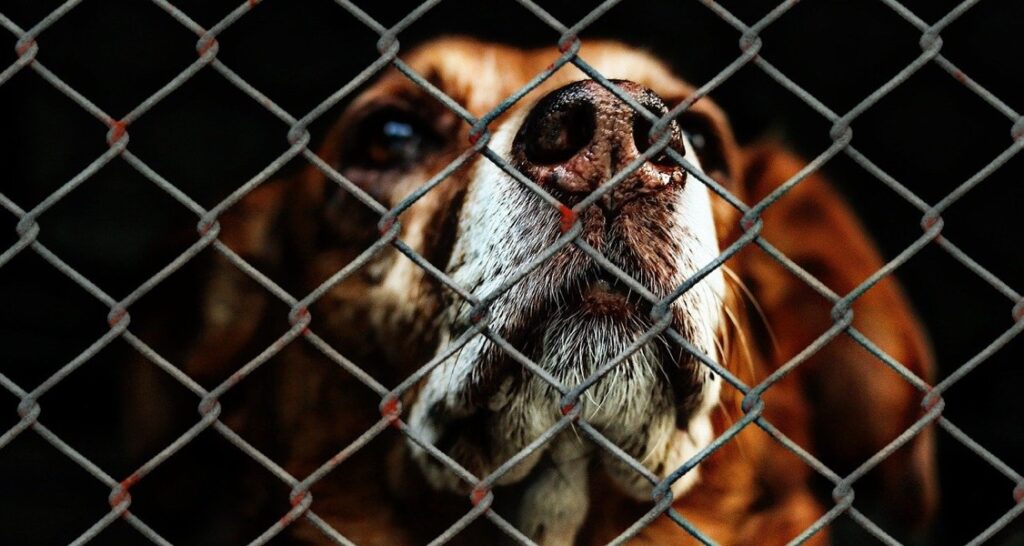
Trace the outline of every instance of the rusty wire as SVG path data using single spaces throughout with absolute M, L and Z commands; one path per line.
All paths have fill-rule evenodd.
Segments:
M 431 543 L 444 544 L 477 518 L 485 517 L 518 543 L 533 543 L 490 507 L 495 496 L 490 487 L 513 466 L 570 425 L 634 469 L 654 486 L 653 508 L 612 543 L 623 543 L 664 513 L 703 543 L 715 542 L 673 509 L 670 485 L 748 426 L 756 425 L 834 485 L 835 505 L 791 542 L 801 544 L 843 513 L 885 544 L 899 543 L 851 505 L 856 481 L 929 425 L 936 424 L 1008 479 L 1018 503 L 974 538 L 971 545 L 985 541 L 1024 511 L 1024 478 L 942 415 L 942 394 L 1024 329 L 1024 297 L 942 235 L 943 212 L 1024 148 L 1024 118 L 941 54 L 941 31 L 978 1 L 966 0 L 935 23 L 928 24 L 896 0 L 879 0 L 921 32 L 919 56 L 847 112 L 835 112 L 761 56 L 762 33 L 798 1 L 786 0 L 749 26 L 713 0 L 698 0 L 741 34 L 737 58 L 664 116 L 656 117 L 579 57 L 579 34 L 620 0 L 607 0 L 569 27 L 530 0 L 516 1 L 561 35 L 557 43 L 562 53 L 554 64 L 483 116 L 477 119 L 398 58 L 400 33 L 440 1 L 426 0 L 392 27 L 386 27 L 348 0 L 336 0 L 336 4 L 378 35 L 378 59 L 300 118 L 287 112 L 218 59 L 218 35 L 258 6 L 259 0 L 245 1 L 207 30 L 168 0 L 150 0 L 196 36 L 197 59 L 127 114 L 114 118 L 39 62 L 40 35 L 83 1 L 68 0 L 27 30 L 0 13 L 0 25 L 14 37 L 17 60 L 0 72 L 0 86 L 22 70 L 31 70 L 107 127 L 107 150 L 41 202 L 27 210 L 0 193 L 0 205 L 17 219 L 17 241 L 0 254 L 0 267 L 28 248 L 107 307 L 110 330 L 37 386 L 26 389 L 0 373 L 0 386 L 18 398 L 18 423 L 0 435 L 0 449 L 30 429 L 110 489 L 110 511 L 72 541 L 84 545 L 120 517 L 156 545 L 170 543 L 130 511 L 131 488 L 209 427 L 291 488 L 289 512 L 249 544 L 264 544 L 302 517 L 337 545 L 352 543 L 313 512 L 311 487 L 389 427 L 395 427 L 472 486 L 469 511 Z M 660 138 L 639 158 L 570 210 L 488 148 L 489 124 L 562 66 L 575 65 L 652 122 L 652 139 L 673 119 L 747 65 L 754 65 L 831 123 L 831 145 L 791 179 L 758 203 L 747 205 L 691 165 Z M 665 298 L 656 297 L 580 239 L 576 214 L 600 198 L 652 155 L 664 152 L 742 213 L 744 235 Z M 654 305 L 656 324 L 630 347 L 578 385 L 563 385 L 487 327 L 487 306 L 546 259 L 571 243 Z M 664 333 L 742 393 L 744 415 L 703 450 L 662 481 L 581 418 L 582 392 L 650 339 Z M 413 432 L 402 419 L 401 395 L 476 335 L 485 336 L 562 394 L 563 419 L 490 474 L 477 477 Z M 522 268 L 518 275 L 488 294 L 470 294 L 399 239 L 399 214 L 479 153 L 560 212 L 564 235 Z M 748 386 L 669 327 L 668 304 L 749 244 L 757 246 L 833 304 L 833 327 L 759 384 Z M 321 295 L 391 245 L 474 306 L 475 324 L 400 384 L 389 389 L 340 354 L 310 328 L 309 308 Z M 845 154 L 922 213 L 922 235 L 849 294 L 836 294 L 761 237 L 761 213 L 810 174 L 838 154 Z M 469 124 L 472 146 L 418 190 L 388 210 L 311 151 L 309 125 L 389 65 L 397 69 Z M 922 415 L 917 422 L 847 476 L 839 475 L 764 420 L 762 394 L 832 339 L 845 335 L 857 342 L 921 393 Z M 381 216 L 379 240 L 307 295 L 294 297 L 219 240 L 219 216 L 296 157 L 302 157 Z M 935 386 L 916 376 L 852 326 L 852 304 L 858 297 L 929 244 L 937 245 L 1007 298 L 1013 325 Z M 130 306 L 205 249 L 210 247 L 289 307 L 290 328 L 213 390 L 206 390 L 131 332 Z M 293 476 L 219 420 L 221 397 L 290 343 L 300 337 L 380 396 L 381 419 L 307 477 Z M 930 62 L 1006 117 L 1013 143 L 939 202 L 930 205 L 863 155 L 850 143 L 855 119 Z M 40 216 L 106 165 L 119 158 L 197 216 L 198 240 L 122 299 L 113 298 L 39 242 Z M 289 148 L 215 206 L 207 210 L 129 151 L 130 126 L 201 70 L 213 70 L 287 125 Z M 39 398 L 119 337 L 196 396 L 200 418 L 189 429 L 126 477 L 114 478 L 42 424 Z

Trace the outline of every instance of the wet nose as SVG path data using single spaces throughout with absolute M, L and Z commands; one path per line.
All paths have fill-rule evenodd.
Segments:
M 649 138 L 651 123 L 595 80 L 583 80 L 566 85 L 545 95 L 528 113 L 512 144 L 512 162 L 521 172 L 568 204 L 574 204 L 633 162 L 655 142 Z M 599 202 L 602 206 L 614 208 L 641 194 L 684 183 L 686 173 L 663 150 L 643 163 Z M 651 90 L 639 84 L 624 80 L 612 80 L 639 103 L 657 116 L 667 113 L 666 103 Z M 668 127 L 670 134 L 669 146 L 681 154 L 685 153 L 682 131 L 674 121 Z

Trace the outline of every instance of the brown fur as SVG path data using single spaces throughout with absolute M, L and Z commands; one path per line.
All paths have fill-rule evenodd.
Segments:
M 843 333 L 765 393 L 765 417 L 786 435 L 842 474 L 851 471 L 918 419 L 922 396 Z M 379 237 L 376 216 L 311 166 L 296 178 L 275 180 L 260 186 L 220 218 L 223 242 L 296 294 L 305 294 L 348 263 Z M 396 72 L 390 72 L 354 101 L 320 147 L 319 155 L 389 208 L 468 148 L 468 127 Z M 366 266 L 334 286 L 312 308 L 312 330 L 390 389 L 428 360 L 437 341 L 433 325 L 447 295 L 438 281 L 393 249 L 386 249 Z M 674 505 L 678 512 L 720 544 L 784 544 L 808 527 L 830 507 L 812 489 L 812 470 L 752 424 L 702 464 L 700 482 Z M 405 457 L 401 435 L 390 429 L 313 487 L 313 510 L 355 544 L 421 544 L 430 540 L 469 509 L 468 499 L 429 490 Z M 224 417 L 241 431 L 273 430 L 285 468 L 302 479 L 379 420 L 379 397 L 347 374 L 339 374 L 301 340 L 287 347 L 273 367 L 272 399 L 246 401 L 261 408 Z M 722 335 L 728 351 L 722 361 L 749 386 L 757 383 L 800 352 L 833 324 L 828 302 L 752 244 L 726 263 L 751 294 L 747 295 L 734 281 L 725 304 L 732 317 Z M 819 174 L 812 174 L 765 212 L 762 237 L 842 296 L 882 266 L 882 259 L 849 209 Z M 204 383 L 220 381 L 274 337 L 263 337 L 275 313 L 284 316 L 286 309 L 221 257 L 206 276 L 201 334 L 190 350 L 184 370 Z M 483 115 L 559 56 L 551 49 L 528 51 L 449 38 L 415 50 L 406 62 L 474 115 Z M 344 166 L 344 134 L 369 104 L 397 100 L 436 110 L 440 130 L 454 135 L 435 160 L 392 179 L 374 178 Z M 920 326 L 895 281 L 886 277 L 854 303 L 854 326 L 926 382 L 931 375 L 931 357 Z M 737 147 L 721 110 L 703 98 L 691 110 L 709 121 L 723 147 L 726 172 L 709 173 L 747 203 L 756 203 L 803 167 L 803 162 L 776 144 Z M 856 485 L 883 491 L 901 515 L 921 522 L 928 518 L 937 502 L 930 434 L 928 430 Z M 462 168 L 400 215 L 402 240 L 440 269 L 452 230 L 444 219 L 453 217 L 473 167 Z M 657 91 L 671 106 L 694 91 L 651 57 L 612 42 L 585 44 L 581 56 L 602 71 L 628 65 L 629 79 Z M 592 482 L 591 510 L 578 544 L 601 544 L 618 535 L 648 509 L 596 478 Z M 687 544 L 695 541 L 664 515 L 638 534 L 635 544 Z M 717 436 L 742 415 L 740 394 L 727 385 L 713 419 Z M 742 234 L 736 211 L 718 198 L 714 213 L 723 249 Z M 491 544 L 501 532 L 482 522 L 459 534 L 458 543 Z M 566 67 L 513 109 L 582 75 Z M 382 283 L 382 272 L 402 268 L 408 299 Z M 299 523 L 293 536 L 314 543 L 325 542 L 315 529 Z M 826 543 L 828 532 L 821 532 L 811 542 Z

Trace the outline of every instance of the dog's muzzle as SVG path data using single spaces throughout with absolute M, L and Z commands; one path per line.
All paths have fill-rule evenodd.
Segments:
M 494 133 L 491 148 L 506 157 L 515 168 L 565 205 L 580 208 L 578 244 L 565 245 L 537 266 L 523 267 L 560 238 L 558 212 L 492 162 L 481 161 L 473 171 L 459 217 L 459 230 L 446 273 L 479 296 L 503 291 L 490 305 L 487 328 L 547 372 L 560 387 L 527 369 L 484 336 L 473 337 L 430 372 L 411 408 L 410 429 L 475 475 L 483 477 L 502 467 L 496 485 L 526 484 L 524 519 L 545 514 L 545 502 L 525 502 L 572 489 L 585 500 L 591 459 L 625 492 L 638 499 L 649 498 L 651 485 L 631 466 L 564 431 L 539 447 L 530 444 L 564 420 L 562 392 L 587 382 L 578 417 L 656 475 L 666 475 L 710 441 L 709 407 L 718 400 L 717 383 L 701 369 L 696 359 L 657 333 L 646 343 L 634 345 L 655 328 L 650 302 L 626 286 L 638 283 L 657 298 L 670 293 L 718 252 L 709 197 L 701 184 L 686 185 L 686 172 L 669 154 L 670 149 L 685 157 L 691 148 L 674 120 L 653 136 L 650 120 L 596 81 L 584 80 L 553 90 L 527 110 L 508 117 Z M 703 283 L 670 302 L 671 326 L 706 354 L 714 354 L 720 297 L 717 277 L 713 283 Z M 464 492 L 468 484 L 413 444 L 411 450 L 429 482 L 437 488 Z M 658 118 L 669 112 L 665 101 L 649 89 L 632 81 L 613 80 L 633 101 Z M 442 339 L 454 340 L 474 322 L 472 306 L 456 300 L 446 312 Z M 620 271 L 615 274 L 601 266 L 593 251 Z M 595 192 L 602 192 L 591 206 L 579 206 Z M 685 490 L 695 478 L 676 482 Z M 501 466 L 514 458 L 519 462 L 512 467 Z M 636 282 L 624 282 L 622 272 Z

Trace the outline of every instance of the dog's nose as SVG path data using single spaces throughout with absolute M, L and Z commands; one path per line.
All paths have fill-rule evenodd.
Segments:
M 540 100 L 527 115 L 512 143 L 512 162 L 520 171 L 564 201 L 574 202 L 584 197 L 634 161 L 654 143 L 649 136 L 652 124 L 595 80 L 585 80 L 572 83 L 551 92 Z M 685 172 L 663 150 L 643 163 L 599 202 L 606 208 L 616 208 L 634 197 L 685 181 Z M 656 115 L 663 115 L 668 111 L 665 102 L 651 90 L 632 81 L 612 80 L 639 103 Z M 680 127 L 673 121 L 668 127 L 670 134 L 669 146 L 682 154 L 686 151 Z

